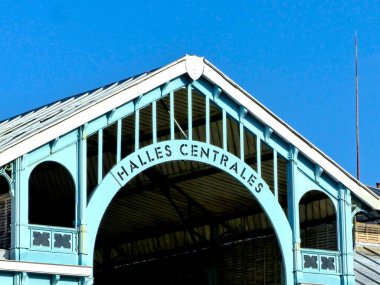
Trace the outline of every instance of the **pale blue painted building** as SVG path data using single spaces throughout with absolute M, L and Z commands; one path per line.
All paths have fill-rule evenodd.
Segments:
M 364 221 L 370 224 L 377 219 L 380 208 L 379 195 L 358 181 L 205 59 L 194 56 L 185 56 L 167 66 L 62 100 L 10 119 L 0 122 L 0 206 L 1 216 L 0 241 L 3 249 L 0 261 L 0 284 L 153 284 L 355 284 L 353 224 L 358 213 L 376 218 Z M 379 245 L 376 237 L 368 240 L 375 253 L 366 267 L 376 266 L 376 249 Z M 378 269 L 363 273 L 363 282 L 377 282 Z

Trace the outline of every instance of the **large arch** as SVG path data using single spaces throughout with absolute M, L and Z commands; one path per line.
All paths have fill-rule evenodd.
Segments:
M 129 181 L 138 174 L 151 167 L 161 163 L 178 160 L 187 160 L 201 162 L 218 168 L 234 177 L 244 185 L 255 198 L 262 208 L 270 221 L 276 234 L 282 257 L 285 276 L 284 280 L 286 284 L 293 284 L 293 263 L 292 240 L 292 232 L 288 221 L 283 210 L 265 182 L 250 166 L 232 154 L 218 147 L 201 142 L 182 140 L 168 141 L 161 142 L 147 146 L 138 150 L 126 157 L 114 167 L 104 178 L 94 192 L 89 201 L 86 213 L 87 233 L 85 240 L 87 251 L 87 255 L 84 263 L 92 266 L 96 235 L 103 216 L 107 208 L 118 191 Z

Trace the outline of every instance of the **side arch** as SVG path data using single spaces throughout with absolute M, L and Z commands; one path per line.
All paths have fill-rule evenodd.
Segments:
M 332 250 L 337 251 L 339 246 L 337 224 L 338 226 L 338 210 L 337 206 L 334 202 L 333 198 L 324 191 L 318 190 L 308 190 L 303 194 L 298 203 L 299 211 L 299 216 L 301 239 L 301 248 L 311 248 L 321 250 Z
M 215 167 L 231 175 L 243 184 L 256 199 L 266 214 L 272 225 L 278 241 L 282 256 L 285 274 L 285 284 L 293 284 L 293 263 L 292 240 L 292 232 L 288 221 L 281 207 L 266 183 L 251 167 L 232 154 L 218 147 L 200 142 L 181 140 L 168 142 L 162 142 L 150 145 L 136 151 L 119 162 L 105 177 L 94 192 L 89 201 L 86 213 L 87 229 L 87 234 L 85 237 L 86 248 L 88 252 L 85 261 L 86 265 L 92 265 L 96 236 L 100 224 L 103 216 L 108 206 L 111 202 L 113 198 L 122 187 L 135 176 L 148 168 L 161 163 L 178 160 L 185 160 L 201 162 Z
M 35 166 L 31 172 L 28 180 L 29 214 L 28 212 L 29 223 L 50 226 L 74 227 L 75 219 L 75 212 L 76 190 L 74 178 L 72 176 L 70 171 L 61 163 L 54 161 L 45 161 Z M 60 180 L 56 178 L 60 176 Z

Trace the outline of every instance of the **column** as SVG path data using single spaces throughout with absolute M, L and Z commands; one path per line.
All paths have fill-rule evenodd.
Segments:
M 351 213 L 351 195 L 349 190 L 341 184 L 339 186 L 338 217 L 339 224 L 338 229 L 338 235 L 339 249 L 341 253 L 341 269 L 342 277 L 341 284 L 355 284 L 354 267 L 353 244 L 352 233 L 353 225 Z
M 292 146 L 289 153 L 289 160 L 287 164 L 287 188 L 288 218 L 293 235 L 293 241 L 294 275 L 294 280 L 297 281 L 297 272 L 302 272 L 302 264 L 300 248 L 301 246 L 300 234 L 299 217 L 299 211 L 298 202 L 296 198 L 297 184 L 296 182 L 297 178 L 297 169 L 298 149 Z

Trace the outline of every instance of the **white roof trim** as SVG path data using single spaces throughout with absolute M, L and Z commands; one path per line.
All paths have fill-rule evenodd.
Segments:
M 55 122 L 50 126 L 47 127 L 36 134 L 32 134 L 23 140 L 0 153 L 0 166 L 4 165 L 17 158 L 62 135 L 102 115 L 106 112 L 118 107 L 151 90 L 165 83 L 171 79 L 186 73 L 185 62 L 185 58 L 183 58 L 170 65 L 154 72 L 142 80 L 138 80 L 130 87 L 93 105 L 81 110 L 77 113 L 70 116 L 70 117 L 59 122 Z
M 252 114 L 265 124 L 272 128 L 277 134 L 297 148 L 311 160 L 322 167 L 327 172 L 338 181 L 339 181 L 343 184 L 370 206 L 378 210 L 380 209 L 380 200 L 365 187 L 364 185 L 354 178 L 335 162 L 300 135 L 267 109 L 241 88 L 226 76 L 209 63 L 206 62 L 203 75 L 212 82 L 217 85 L 233 98 L 237 103 L 244 106 Z
M 86 266 L 75 266 L 63 265 L 49 264 L 29 262 L 24 262 L 8 260 L 0 260 L 0 271 L 19 272 L 35 273 L 42 274 L 57 275 L 74 276 L 83 277 L 87 277 L 91 276 L 93 272 L 93 268 Z
M 86 109 L 82 109 L 66 118 L 62 118 L 61 121 L 55 121 L 36 134 L 31 134 L 16 144 L 4 150 L 0 155 L 0 166 L 5 164 L 42 145 L 96 118 L 113 109 L 118 107 L 151 90 L 183 74 L 192 72 L 191 76 L 195 77 L 199 77 L 201 72 L 208 80 L 217 85 L 234 99 L 237 103 L 246 107 L 249 112 L 271 128 L 284 139 L 296 147 L 311 160 L 315 163 L 319 165 L 335 179 L 343 184 L 370 206 L 375 209 L 380 210 L 380 200 L 374 195 L 362 184 L 326 155 L 314 146 L 284 122 L 276 116 L 205 59 L 201 65 L 199 58 L 194 56 L 186 56 L 178 60 L 145 76 L 135 79 L 126 89 L 93 104 L 88 105 Z

